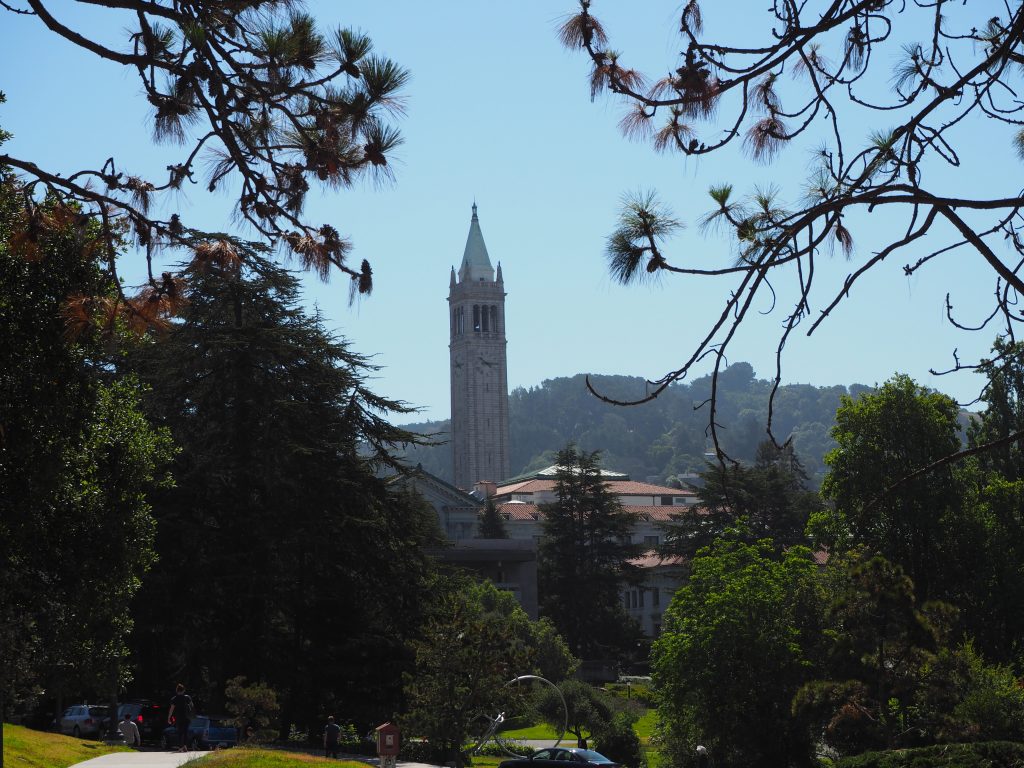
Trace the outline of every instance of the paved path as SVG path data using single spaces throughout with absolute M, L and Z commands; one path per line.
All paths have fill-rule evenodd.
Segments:
M 131 752 L 117 752 L 104 755 L 76 764 L 73 768 L 175 768 L 189 761 L 199 759 L 209 753 L 198 751 L 187 752 L 147 751 L 135 751 Z
M 163 751 L 135 751 L 133 752 L 120 752 L 107 754 L 76 764 L 71 768 L 176 768 L 188 762 L 200 760 L 212 752 L 204 751 L 192 751 L 183 753 Z M 397 762 L 397 768 L 438 768 L 437 766 L 412 762 Z M 349 756 L 344 759 L 358 760 L 373 766 L 379 766 L 379 759 Z

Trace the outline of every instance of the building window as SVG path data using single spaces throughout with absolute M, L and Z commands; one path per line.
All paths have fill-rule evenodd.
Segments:
M 480 332 L 481 328 L 480 307 L 479 305 L 473 305 L 473 328 L 474 332 Z
M 656 588 L 652 588 L 652 606 L 660 606 L 660 589 Z
M 659 543 L 659 537 L 656 535 L 644 535 L 644 545 L 647 547 L 657 547 Z
M 487 306 L 482 306 L 482 331 L 486 333 L 489 332 L 490 328 L 488 308 Z
M 674 497 L 670 496 L 662 496 L 660 502 L 662 506 L 672 506 L 674 503 Z
M 638 590 L 638 608 L 644 608 L 645 606 L 644 594 L 646 590 L 642 588 Z
M 624 598 L 624 608 L 629 611 L 630 605 L 630 595 L 629 591 L 626 591 L 623 596 Z
M 498 331 L 497 308 L 494 304 L 490 306 L 491 323 L 491 327 L 493 332 L 497 333 Z

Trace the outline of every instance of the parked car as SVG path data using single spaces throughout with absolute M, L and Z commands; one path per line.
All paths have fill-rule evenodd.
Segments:
M 499 768 L 582 768 L 586 766 L 593 766 L 597 768 L 621 768 L 620 764 L 613 761 L 596 751 L 587 749 L 554 747 L 541 749 L 536 752 L 529 758 L 523 758 L 503 761 L 499 764 Z
M 143 742 L 160 743 L 166 724 L 168 706 L 164 704 L 158 704 L 147 699 L 133 699 L 122 703 L 118 705 L 117 721 L 122 720 L 125 714 L 130 714 L 138 728 Z M 101 726 L 105 732 L 109 721 L 105 718 Z
M 216 747 L 232 747 L 236 745 L 238 740 L 238 731 L 236 727 L 225 724 L 221 718 L 197 715 L 190 721 L 186 745 L 193 749 L 212 749 Z M 172 725 L 164 729 L 160 745 L 165 749 L 177 748 L 181 746 L 179 741 L 176 727 Z
M 90 736 L 99 737 L 102 724 L 108 713 L 108 706 L 82 704 L 68 707 L 61 716 L 59 722 L 59 732 L 77 737 Z

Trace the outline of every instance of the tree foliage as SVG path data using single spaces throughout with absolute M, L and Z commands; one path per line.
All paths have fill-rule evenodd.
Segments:
M 33 245 L 33 259 L 19 252 L 33 227 L 19 206 L 23 189 L 6 174 L 0 174 L 0 343 L 0 610 L 4 635 L 0 689 L 15 699 L 43 688 L 59 700 L 65 691 L 109 692 L 129 677 L 126 662 L 132 623 L 128 606 L 153 558 L 154 527 L 147 494 L 155 488 L 172 452 L 167 430 L 153 429 L 140 412 L 140 386 L 133 378 L 115 379 L 109 375 L 110 351 L 92 325 L 70 340 L 66 332 L 65 304 L 76 292 L 101 288 L 102 283 L 91 256 L 102 240 L 96 227 L 81 227 L 75 210 L 59 200 L 48 200 L 37 209 L 49 224 Z
M 925 475 L 902 481 L 915 471 L 955 452 L 959 447 L 957 406 L 948 396 L 925 390 L 905 375 L 897 375 L 874 393 L 862 394 L 857 400 L 846 398 L 838 411 L 833 434 L 838 446 L 825 458 L 830 470 L 821 489 L 824 497 L 834 503 L 834 512 L 848 528 L 852 542 L 863 545 L 904 567 L 915 584 L 919 599 L 926 600 L 935 595 L 949 594 L 948 557 L 955 548 L 956 527 L 962 515 L 963 492 L 950 466 L 943 466 Z M 825 541 L 833 549 L 841 542 Z
M 161 202 L 198 183 L 210 192 L 226 185 L 237 185 L 236 215 L 270 243 L 281 247 L 325 280 L 333 269 L 350 276 L 353 293 L 369 293 L 373 285 L 370 263 L 350 264 L 351 245 L 333 223 L 314 224 L 302 213 L 311 182 L 334 188 L 351 186 L 360 177 L 391 178 L 390 154 L 403 141 L 392 120 L 402 112 L 401 90 L 409 74 L 392 61 L 374 53 L 371 38 L 349 28 L 323 32 L 298 0 L 218 0 L 187 3 L 135 0 L 101 3 L 112 27 L 128 24 L 124 46 L 111 47 L 63 21 L 65 9 L 44 0 L 24 0 L 24 4 L 0 3 L 9 23 L 25 23 L 10 14 L 31 15 L 56 35 L 85 51 L 134 72 L 152 110 L 153 141 L 180 147 L 168 158 L 166 178 L 143 178 L 111 157 L 100 168 L 48 169 L 28 158 L 0 154 L 0 164 L 16 169 L 25 179 L 24 215 L 43 226 L 36 189 L 78 206 L 82 216 L 96 221 L 100 234 L 99 258 L 119 295 L 104 305 L 105 314 L 143 325 L 161 322 L 179 304 L 182 288 L 178 275 L 154 273 L 151 257 L 162 248 L 184 249 L 193 264 L 236 260 L 235 244 L 221 234 L 198 238 L 178 212 L 162 219 L 156 212 Z M 128 231 L 150 265 L 147 284 L 137 296 L 124 295 L 116 278 L 118 241 Z M 39 225 L 28 236 L 30 244 L 38 237 Z M 197 178 L 203 165 L 209 169 L 204 179 Z
M 634 522 L 602 480 L 598 453 L 586 453 L 571 445 L 558 452 L 555 486 L 556 501 L 543 505 L 543 539 L 540 545 L 539 594 L 543 614 L 553 622 L 575 655 L 592 659 L 617 658 L 632 647 L 636 630 L 622 608 L 620 590 L 633 571 L 629 559 L 639 553 L 628 540 Z
M 479 538 L 491 539 L 501 539 L 508 538 L 508 534 L 505 528 L 504 520 L 498 511 L 492 498 L 488 497 L 486 501 L 483 509 L 478 516 L 478 534 Z
M 779 558 L 768 541 L 747 543 L 731 532 L 697 554 L 689 581 L 676 594 L 664 616 L 663 634 L 653 644 L 652 663 L 665 747 L 672 759 L 685 766 L 699 743 L 707 746 L 720 766 L 809 765 L 813 740 L 790 716 L 789 706 L 794 694 L 810 677 L 821 627 L 821 600 L 816 583 L 815 565 L 807 547 L 792 547 Z
M 465 577 L 447 577 L 435 581 L 432 607 L 419 636 L 410 643 L 416 656 L 414 672 L 406 675 L 405 689 L 409 707 L 403 721 L 407 730 L 425 737 L 436 757 L 462 765 L 464 758 L 462 752 L 468 738 L 478 724 L 523 704 L 520 692 L 506 684 L 532 667 L 534 652 L 530 619 L 510 593 L 500 591 L 489 582 L 474 582 Z
M 402 666 L 411 662 L 403 643 L 420 621 L 430 563 L 422 548 L 437 542 L 435 517 L 412 498 L 391 488 L 375 470 L 391 461 L 390 448 L 410 436 L 387 423 L 385 416 L 403 406 L 373 394 L 363 382 L 372 367 L 299 307 L 297 279 L 252 249 L 234 269 L 190 270 L 186 308 L 169 332 L 140 342 L 125 362 L 153 389 L 145 405 L 152 418 L 170 428 L 182 450 L 174 466 L 177 485 L 155 503 L 161 560 L 146 583 L 138 611 L 147 631 L 140 639 L 140 659 L 154 688 L 167 679 L 190 678 L 192 688 L 214 707 L 222 701 L 224 681 L 239 675 L 264 682 L 279 693 L 282 731 L 291 723 L 307 726 L 329 709 L 348 721 L 373 722 L 389 717 L 400 695 Z
M 647 76 L 629 65 L 628 54 L 614 50 L 611 33 L 591 11 L 592 0 L 579 0 L 579 8 L 561 27 L 561 42 L 591 59 L 590 94 L 610 91 L 627 106 L 620 127 L 627 136 L 651 142 L 656 150 L 692 157 L 715 155 L 732 146 L 744 150 L 754 162 L 792 161 L 805 149 L 813 156 L 809 179 L 786 200 L 777 187 L 738 194 L 729 180 L 709 188 L 713 205 L 700 224 L 728 233 L 736 259 L 730 264 L 671 254 L 670 241 L 683 224 L 653 192 L 628 197 L 606 247 L 611 275 L 624 283 L 670 275 L 691 279 L 732 278 L 721 310 L 691 348 L 643 395 L 624 399 L 595 390 L 612 402 L 633 402 L 651 399 L 688 375 L 699 360 L 712 356 L 716 381 L 740 326 L 756 321 L 759 306 L 778 307 L 782 314 L 775 382 L 780 382 L 783 350 L 794 332 L 812 333 L 849 297 L 860 281 L 890 258 L 905 254 L 908 277 L 944 263 L 963 274 L 979 265 L 992 277 L 992 307 L 978 319 L 954 312 L 954 278 L 944 306 L 949 323 L 965 331 L 996 325 L 1012 338 L 1022 319 L 1016 304 L 1024 291 L 1021 192 L 1011 173 L 973 186 L 959 147 L 972 143 L 983 124 L 992 137 L 984 162 L 1010 165 L 1021 152 L 1020 62 L 1024 59 L 1024 9 L 1017 3 L 982 9 L 949 0 L 907 4 L 891 0 L 849 0 L 807 3 L 773 2 L 765 10 L 759 38 L 743 39 L 732 29 L 704 30 L 706 3 L 685 1 L 678 20 L 679 55 L 663 76 Z M 849 275 L 833 285 L 820 265 L 838 251 L 851 262 Z M 716 447 L 720 448 L 715 396 L 711 396 L 708 422 Z M 867 221 L 868 213 L 888 216 L 895 225 L 881 230 Z M 968 366 L 953 351 L 954 369 Z
M 807 478 L 791 444 L 778 449 L 769 439 L 758 445 L 757 457 L 752 465 L 736 464 L 710 464 L 701 475 L 702 484 L 700 490 L 701 514 L 679 515 L 673 522 L 665 524 L 665 543 L 662 548 L 664 554 L 691 557 L 729 529 L 734 529 L 741 519 L 752 540 L 768 538 L 780 549 L 805 541 L 804 529 L 812 512 L 820 507 L 820 496 L 807 488 Z
M 582 681 L 569 679 L 562 682 L 558 687 L 561 694 L 547 687 L 541 690 L 535 705 L 538 712 L 544 720 L 559 732 L 564 725 L 568 733 L 575 737 L 578 746 L 583 747 L 586 739 L 603 730 L 609 725 L 614 713 L 608 698 L 592 686 Z

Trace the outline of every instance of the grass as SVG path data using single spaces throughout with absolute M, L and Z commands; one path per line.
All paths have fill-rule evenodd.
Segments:
M 364 762 L 331 759 L 297 752 L 243 747 L 243 748 L 216 751 L 203 758 L 201 768 L 305 768 L 309 766 L 330 766 L 330 768 L 368 768 Z
M 502 738 L 509 739 L 536 739 L 540 740 L 547 739 L 554 740 L 558 738 L 559 734 L 558 730 L 546 723 L 542 723 L 525 728 L 503 730 L 500 734 Z
M 657 710 L 652 708 L 646 711 L 642 717 L 634 723 L 634 730 L 643 744 L 648 744 L 653 734 L 657 721 Z
M 46 732 L 38 731 L 5 723 L 3 727 L 3 765 L 7 768 L 64 768 L 89 759 L 113 752 L 132 751 L 128 746 L 110 746 L 98 741 L 92 741 Z

